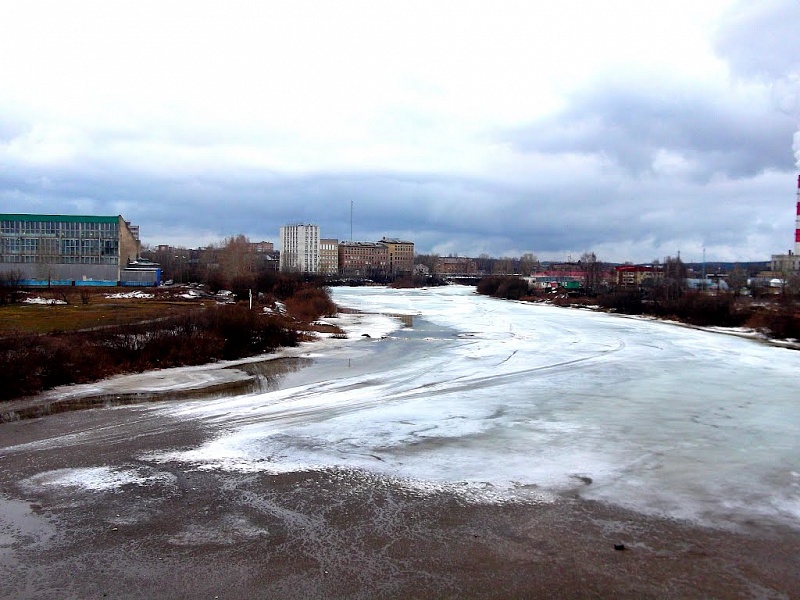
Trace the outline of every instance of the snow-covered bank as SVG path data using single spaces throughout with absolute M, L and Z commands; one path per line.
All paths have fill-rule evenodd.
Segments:
M 0 408 L 0 422 L 35 416 L 41 416 L 69 409 L 70 405 L 79 408 L 91 408 L 113 400 L 141 401 L 180 393 L 182 397 L 191 397 L 192 393 L 212 395 L 227 389 L 236 389 L 254 380 L 255 376 L 240 367 L 250 364 L 279 359 L 302 357 L 360 339 L 364 336 L 379 338 L 401 326 L 396 320 L 383 315 L 359 314 L 342 314 L 336 318 L 322 320 L 345 330 L 348 340 L 335 339 L 331 334 L 319 333 L 317 341 L 305 342 L 294 348 L 283 348 L 273 353 L 231 361 L 221 361 L 200 365 L 169 368 L 115 376 L 95 382 L 84 384 L 61 386 L 43 392 L 34 397 L 6 402 Z

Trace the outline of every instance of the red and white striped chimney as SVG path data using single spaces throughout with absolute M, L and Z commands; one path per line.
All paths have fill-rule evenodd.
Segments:
M 800 256 L 800 175 L 798 175 L 798 182 L 797 201 L 796 210 L 797 214 L 796 219 L 795 244 L 795 254 Z

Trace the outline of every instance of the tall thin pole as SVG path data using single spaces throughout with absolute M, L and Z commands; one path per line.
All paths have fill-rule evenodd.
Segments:
M 705 290 L 706 288 L 706 249 L 704 245 L 703 247 L 703 252 L 702 275 L 702 289 Z
M 352 199 L 351 201 L 350 214 L 350 241 L 352 244 L 353 238 L 353 207 L 354 203 Z

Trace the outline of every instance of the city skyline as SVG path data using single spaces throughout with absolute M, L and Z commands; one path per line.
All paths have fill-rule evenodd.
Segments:
M 273 238 L 279 226 L 295 222 L 317 222 L 326 236 L 349 240 L 353 206 L 353 239 L 378 240 L 385 236 L 413 239 L 419 253 L 506 256 L 534 253 L 542 260 L 563 260 L 593 250 L 601 260 L 647 262 L 680 252 L 686 261 L 759 261 L 794 247 L 797 154 L 800 149 L 800 43 L 792 28 L 800 17 L 800 6 L 794 0 L 679 2 L 661 5 L 571 0 L 552 7 L 523 2 L 404 2 L 207 3 L 200 6 L 176 2 L 123 5 L 89 1 L 11 3 L 0 10 L 0 51 L 17 59 L 0 64 L 0 202 L 7 213 L 72 214 L 121 214 L 141 226 L 143 243 L 200 247 L 240 233 L 253 240 Z

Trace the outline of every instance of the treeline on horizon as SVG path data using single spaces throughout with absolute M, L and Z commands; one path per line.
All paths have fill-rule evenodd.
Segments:
M 241 234 L 224 239 L 220 244 L 197 249 L 170 247 L 161 250 L 146 248 L 142 251 L 142 256 L 160 263 L 164 279 L 180 283 L 198 282 L 207 284 L 212 292 L 221 289 L 245 289 L 254 287 L 252 282 L 264 271 L 274 270 L 274 254 L 255 252 L 247 236 Z M 494 257 L 484 253 L 476 257 L 457 256 L 474 261 L 477 272 L 484 274 L 525 274 L 555 266 L 584 268 L 586 264 L 595 265 L 601 269 L 609 270 L 619 263 L 600 261 L 593 252 L 585 252 L 576 259 L 568 257 L 563 261 L 541 261 L 534 253 L 524 253 L 518 257 L 506 256 Z M 753 275 L 767 266 L 769 261 L 752 261 L 735 263 L 724 262 L 694 263 L 685 263 L 685 267 L 699 271 L 704 265 L 708 271 L 730 271 L 741 268 L 748 275 Z M 437 260 L 445 256 L 434 253 L 416 253 L 414 263 L 426 266 L 431 274 L 435 273 Z M 374 278 L 379 283 L 392 283 L 395 277 L 386 276 Z M 435 280 L 426 280 L 423 285 L 437 285 Z M 404 285 L 408 285 L 408 277 L 403 275 Z
M 306 280 L 300 277 L 273 273 L 271 277 L 261 279 L 261 303 L 272 307 L 276 301 L 283 302 L 286 311 L 264 311 L 259 303 L 251 310 L 247 304 L 213 305 L 185 314 L 142 323 L 104 327 L 86 331 L 54 332 L 45 335 L 15 334 L 0 337 L 0 401 L 29 396 L 60 385 L 93 382 L 116 374 L 139 372 L 153 369 L 203 364 L 219 360 L 230 360 L 271 352 L 278 348 L 295 346 L 307 336 L 308 324 L 323 316 L 335 315 L 337 308 L 325 287 L 316 280 Z

